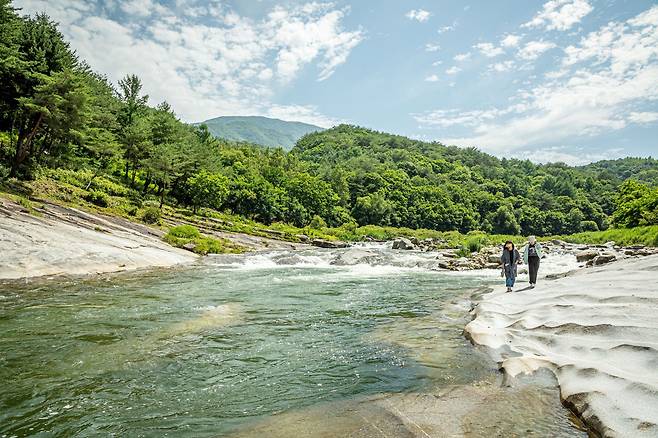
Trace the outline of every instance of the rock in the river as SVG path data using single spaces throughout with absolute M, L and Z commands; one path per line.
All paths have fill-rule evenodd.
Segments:
M 393 241 L 392 249 L 409 250 L 411 250 L 415 249 L 415 245 L 409 239 L 405 238 L 399 238 Z
M 593 259 L 599 255 L 599 252 L 595 250 L 588 249 L 588 250 L 581 251 L 576 254 L 576 258 L 578 262 L 585 262 Z
M 349 246 L 346 242 L 338 241 L 331 241 L 329 240 L 316 238 L 311 241 L 311 244 L 318 247 L 325 248 L 336 249 L 341 248 L 345 248 Z
M 376 252 L 369 250 L 362 249 L 356 248 L 352 248 L 340 254 L 330 262 L 330 264 L 340 266 L 349 265 L 364 264 L 370 264 L 374 263 L 378 261 L 379 257 Z
M 310 239 L 309 238 L 307 235 L 303 234 L 297 234 L 296 236 L 300 241 L 301 242 L 306 242 Z
M 608 263 L 613 261 L 616 260 L 616 255 L 611 253 L 604 253 L 602 254 L 597 256 L 593 259 L 592 263 L 596 266 Z

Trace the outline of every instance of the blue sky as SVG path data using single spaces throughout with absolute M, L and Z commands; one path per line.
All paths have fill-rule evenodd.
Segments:
M 209 1 L 185 0 L 17 0 L 13 3 L 25 13 L 46 12 L 56 20 L 76 51 L 95 68 L 115 82 L 126 73 L 138 73 L 154 105 L 166 99 L 184 121 L 195 122 L 222 115 L 262 115 L 329 126 L 345 122 L 416 138 L 478 148 L 499 156 L 527 158 L 539 162 L 564 161 L 574 165 L 618 156 L 658 156 L 658 5 L 652 0 L 582 0 L 416 1 L 372 0 L 321 2 L 258 0 Z

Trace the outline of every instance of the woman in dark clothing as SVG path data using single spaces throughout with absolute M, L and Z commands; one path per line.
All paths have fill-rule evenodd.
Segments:
M 536 236 L 529 236 L 528 240 L 528 244 L 525 246 L 523 256 L 524 262 L 528 265 L 529 271 L 529 277 L 530 287 L 533 288 L 535 287 L 537 280 L 537 275 L 542 255 L 542 248 L 540 243 L 536 241 Z
M 514 285 L 517 274 L 517 265 L 521 263 L 521 258 L 520 253 L 516 250 L 512 241 L 507 241 L 504 246 L 501 258 L 501 262 L 506 280 L 507 292 L 511 292 Z

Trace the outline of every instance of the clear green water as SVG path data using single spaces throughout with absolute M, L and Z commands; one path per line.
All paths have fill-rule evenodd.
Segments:
M 256 424 L 310 408 L 386 393 L 402 394 L 429 391 L 449 385 L 464 385 L 496 375 L 492 364 L 463 338 L 462 331 L 468 308 L 466 293 L 490 281 L 474 276 L 461 276 L 394 266 L 333 266 L 327 263 L 332 252 L 307 252 L 301 266 L 297 255 L 281 254 L 277 257 L 210 258 L 198 267 L 109 277 L 103 280 L 46 282 L 39 284 L 0 286 L 0 436 L 219 436 L 247 431 Z M 576 433 L 563 413 L 549 413 L 545 426 L 555 435 Z

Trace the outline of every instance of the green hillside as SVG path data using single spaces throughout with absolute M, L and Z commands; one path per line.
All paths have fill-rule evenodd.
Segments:
M 0 54 L 0 89 L 0 184 L 8 188 L 69 203 L 82 201 L 119 214 L 155 221 L 165 206 L 187 207 L 192 214 L 229 214 L 271 226 L 280 223 L 323 230 L 328 225 L 350 233 L 358 227 L 388 227 L 467 232 L 478 230 L 498 234 L 533 234 L 544 236 L 604 230 L 610 228 L 658 225 L 658 161 L 648 158 L 627 158 L 575 168 L 562 163 L 539 165 L 526 160 L 500 159 L 475 149 L 422 141 L 343 124 L 327 130 L 308 125 L 258 117 L 222 117 L 194 127 L 179 121 L 173 108 L 165 102 L 155 107 L 149 106 L 141 80 L 135 75 L 124 76 L 116 87 L 81 60 L 47 16 L 21 17 L 0 0 Z M 217 139 L 219 125 L 235 128 L 220 135 L 234 140 Z M 296 145 L 289 151 L 254 144 L 291 146 L 296 139 Z
M 299 139 L 305 135 L 312 132 L 320 131 L 324 128 L 300 122 L 294 122 L 258 116 L 222 116 L 199 123 L 207 125 L 210 132 L 216 137 L 236 141 L 247 142 L 272 147 L 281 147 L 286 150 L 290 150 Z

